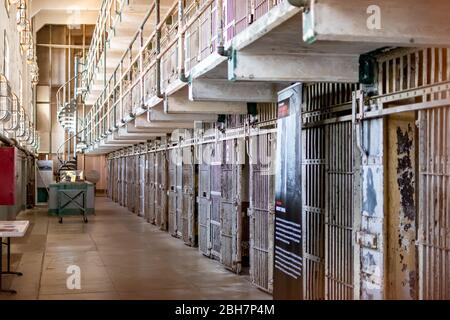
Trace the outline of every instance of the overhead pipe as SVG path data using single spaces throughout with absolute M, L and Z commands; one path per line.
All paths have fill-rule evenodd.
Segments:
M 37 157 L 36 155 L 20 145 L 15 139 L 11 139 L 3 135 L 3 133 L 0 133 L 0 142 L 1 142 L 7 146 L 12 147 L 14 147 L 26 154 L 26 155 L 34 158 L 38 158 Z
M 231 54 L 230 50 L 225 50 L 224 43 L 224 39 L 223 12 L 223 0 L 217 0 L 216 5 L 217 6 L 216 11 L 216 22 L 217 44 L 217 53 L 221 56 L 228 57 L 228 59 L 231 55 Z
M 179 67 L 179 80 L 185 83 L 189 83 L 189 77 L 186 76 L 185 68 L 184 63 L 185 63 L 184 40 L 184 34 L 181 27 L 182 27 L 184 16 L 184 2 L 183 0 L 179 0 L 178 3 L 178 29 L 180 33 L 179 38 L 178 51 L 179 57 L 178 55 Z

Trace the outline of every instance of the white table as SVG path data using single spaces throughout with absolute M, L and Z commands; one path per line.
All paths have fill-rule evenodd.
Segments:
M 14 290 L 4 290 L 2 287 L 2 276 L 6 274 L 7 275 L 13 275 L 22 276 L 22 273 L 18 272 L 12 272 L 10 266 L 11 258 L 10 246 L 11 242 L 11 238 L 16 238 L 25 236 L 27 230 L 29 226 L 29 221 L 0 221 L 0 243 L 1 241 L 0 250 L 0 293 L 10 293 L 14 294 L 17 292 Z M 3 272 L 3 266 L 2 262 L 3 258 L 2 254 L 3 249 L 3 245 L 7 245 L 7 270 Z M 3 242 L 3 238 L 7 238 L 7 242 Z

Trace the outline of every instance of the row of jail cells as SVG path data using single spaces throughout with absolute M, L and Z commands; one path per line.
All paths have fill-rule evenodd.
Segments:
M 115 201 L 144 217 L 149 221 L 191 246 L 197 246 L 203 255 L 218 260 L 228 269 L 237 273 L 250 273 L 252 281 L 257 287 L 270 292 L 273 286 L 274 180 L 275 168 L 276 132 L 267 133 L 245 139 L 240 138 L 176 148 L 139 155 L 118 157 L 110 161 L 110 175 L 112 182 L 110 196 Z M 352 138 L 353 133 L 350 117 L 323 125 L 322 121 L 344 116 L 350 114 L 352 93 L 357 87 L 353 84 L 313 84 L 304 87 L 302 144 L 303 148 L 302 175 L 303 219 L 304 275 L 303 284 L 307 299 L 353 299 L 353 170 L 354 164 Z M 238 127 L 244 119 L 229 122 L 229 127 Z
M 134 156 L 114 157 L 109 163 L 110 176 L 109 194 L 113 200 L 145 217 L 150 222 L 169 232 L 191 246 L 197 246 L 203 255 L 218 260 L 227 268 L 236 273 L 250 273 L 252 281 L 259 288 L 271 292 L 273 283 L 274 191 L 276 136 L 274 130 L 257 136 L 204 143 Z M 357 243 L 354 235 L 365 228 L 356 224 L 359 212 L 355 212 L 355 205 L 360 199 L 359 174 L 360 154 L 355 145 L 355 136 L 351 113 L 352 92 L 358 89 L 356 84 L 321 84 L 303 85 L 302 124 L 302 202 L 302 215 L 303 275 L 302 283 L 306 299 L 353 299 L 361 289 L 356 277 L 362 273 L 359 253 L 364 251 L 364 244 Z M 444 298 L 450 295 L 448 240 L 450 199 L 448 195 L 450 162 L 449 106 L 412 114 L 411 129 L 419 118 L 420 130 L 412 142 L 418 149 L 418 203 L 416 212 L 418 233 L 412 240 L 419 245 L 406 248 L 409 254 L 418 258 L 418 284 L 410 283 L 413 288 L 419 286 L 421 298 Z M 385 216 L 389 220 L 388 233 L 401 233 L 402 223 L 394 222 L 401 218 L 391 196 Z M 397 140 L 391 140 L 386 150 L 394 149 L 394 157 L 387 156 L 386 163 L 397 164 Z M 404 283 L 389 276 L 389 288 L 404 287 Z M 388 239 L 387 248 L 394 248 L 398 242 Z M 229 127 L 239 127 L 239 123 L 230 122 Z M 390 259 L 393 264 L 398 257 L 390 255 Z
M 274 182 L 273 159 L 275 155 L 276 134 L 272 131 L 245 139 L 236 138 L 218 142 L 206 143 L 195 146 L 190 145 L 113 158 L 108 162 L 108 195 L 111 199 L 177 238 L 181 239 L 187 246 L 197 246 L 203 255 L 221 262 L 225 268 L 238 274 L 250 274 L 253 283 L 261 289 L 268 292 L 272 291 L 273 222 Z

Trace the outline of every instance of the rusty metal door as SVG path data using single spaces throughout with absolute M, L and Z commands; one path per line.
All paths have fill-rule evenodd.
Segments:
M 135 168 L 134 163 L 134 156 L 129 156 L 126 158 L 127 164 L 127 202 L 126 200 L 128 210 L 132 212 L 134 211 L 135 197 L 135 189 L 134 172 Z
M 237 235 L 237 222 L 236 209 L 237 204 L 235 199 L 236 179 L 236 165 L 234 165 L 235 158 L 234 153 L 235 149 L 234 146 L 235 140 L 229 140 L 224 142 L 224 150 L 225 160 L 222 166 L 221 199 L 221 263 L 227 268 L 233 271 L 236 270 L 235 260 L 236 246 L 235 238 Z
M 156 191 L 156 187 L 155 164 L 155 153 L 150 153 L 147 155 L 148 159 L 148 195 L 147 200 L 148 198 L 147 220 L 150 223 L 155 224 L 155 206 L 156 196 L 155 198 Z
M 183 150 L 183 175 L 182 179 L 183 183 L 182 194 L 183 201 L 182 206 L 182 214 L 183 240 L 187 245 L 194 246 L 197 244 L 197 214 L 195 202 L 196 194 L 196 178 L 194 152 L 194 147 L 185 147 Z
M 325 231 L 325 275 L 326 279 L 325 286 L 327 300 L 352 300 L 354 297 L 354 260 L 353 255 L 354 251 L 353 232 L 353 203 L 354 199 L 353 190 L 354 185 L 353 142 L 353 127 L 350 121 L 336 123 L 325 126 L 326 156 L 326 186 Z
M 122 206 L 124 206 L 124 202 L 125 190 L 126 190 L 125 186 L 126 182 L 125 179 L 124 158 L 122 157 L 118 159 L 119 163 L 119 177 L 120 181 L 119 182 L 118 199 L 118 203 Z
M 303 263 L 304 273 L 304 297 L 308 300 L 336 300 L 353 299 L 354 271 L 354 248 L 353 229 L 354 195 L 353 188 L 354 178 L 353 129 L 351 121 L 351 101 L 352 93 L 357 87 L 352 84 L 321 83 L 304 86 L 304 104 L 302 112 L 303 129 L 302 134 L 303 161 L 302 161 L 303 241 L 304 259 Z
M 269 133 L 256 136 L 250 138 L 249 149 L 250 157 L 250 179 L 249 183 L 250 197 L 249 213 L 250 223 L 250 274 L 252 283 L 261 289 L 268 292 L 272 292 L 273 288 L 273 255 L 274 245 L 273 241 L 274 225 L 274 207 L 275 201 L 274 174 L 274 170 L 276 147 L 276 134 Z
M 198 229 L 199 237 L 198 239 L 200 252 L 206 256 L 210 256 L 212 247 L 211 236 L 211 225 L 210 221 L 211 217 L 211 166 L 208 164 L 203 162 L 198 165 L 199 171 L 198 194 L 197 200 L 198 210 Z M 202 147 L 198 149 L 202 151 Z
M 324 182 L 325 170 L 325 158 L 324 131 L 322 127 L 314 127 L 302 129 L 302 146 L 303 150 L 302 173 L 302 199 L 303 243 L 303 270 L 304 278 L 303 289 L 305 300 L 317 300 L 324 299 L 324 220 L 325 198 L 325 186 Z
M 211 166 L 211 184 L 210 197 L 211 205 L 210 224 L 209 226 L 210 230 L 211 252 L 211 257 L 221 260 L 221 215 L 222 181 L 223 143 L 215 143 L 212 147 L 212 153 L 213 151 Z
M 160 227 L 160 229 L 166 231 L 168 227 L 168 208 L 167 201 L 168 203 L 167 194 L 167 171 L 168 173 L 167 167 L 168 165 L 165 151 L 160 151 L 156 153 L 156 160 L 157 164 L 156 169 L 156 199 L 155 203 L 156 217 L 155 221 L 156 225 Z
M 114 169 L 113 167 L 114 173 L 114 179 L 115 183 L 113 185 L 114 190 L 113 193 L 113 200 L 114 202 L 118 202 L 118 193 L 120 186 L 120 178 L 119 159 L 115 158 L 113 161 L 114 165 Z
M 146 156 L 146 154 L 139 155 L 139 210 L 138 214 L 142 217 L 146 216 L 146 184 Z
M 176 196 L 176 236 L 182 239 L 184 235 L 183 232 L 183 179 L 183 168 L 182 149 L 177 147 L 176 152 L 176 190 L 175 188 Z
M 168 195 L 168 226 L 169 232 L 172 236 L 177 237 L 177 231 L 178 227 L 177 222 L 177 149 L 173 149 L 169 151 L 170 154 L 168 168 L 168 188 L 169 186 Z
M 132 210 L 130 210 L 134 213 L 139 213 L 139 202 L 140 204 L 139 197 L 139 156 L 135 155 L 131 157 L 132 165 L 132 173 L 133 191 L 132 206 Z
M 162 193 L 161 183 L 162 177 L 161 170 L 162 162 L 161 157 L 162 159 L 162 152 L 156 152 L 155 155 L 155 225 L 159 227 L 161 226 L 161 222 L 162 218 L 161 216 L 162 210 L 162 206 L 161 202 L 162 198 L 161 192 Z
M 450 300 L 450 106 L 420 111 L 419 118 L 420 127 L 419 132 L 419 165 L 420 169 L 419 204 L 419 230 L 418 234 L 419 252 L 419 298 L 426 300 Z
M 245 153 L 244 142 L 241 138 L 224 141 L 224 161 L 222 167 L 222 189 L 221 212 L 221 263 L 227 268 L 236 273 L 240 273 L 244 264 L 243 258 L 248 256 L 248 218 L 247 214 L 248 202 L 248 166 L 245 166 Z M 245 261 L 245 265 L 248 265 L 248 261 Z

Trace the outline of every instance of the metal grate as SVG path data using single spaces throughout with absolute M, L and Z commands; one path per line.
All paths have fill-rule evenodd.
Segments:
M 148 173 L 147 184 L 148 188 L 147 205 L 147 213 L 146 218 L 148 222 L 154 224 L 155 222 L 155 195 L 156 191 L 155 178 L 155 154 L 150 152 L 147 156 L 147 167 Z
M 419 239 L 420 298 L 427 300 L 450 300 L 450 191 L 450 106 L 435 109 L 420 111 L 420 194 Z
M 196 191 L 196 178 L 194 152 L 194 147 L 186 147 L 182 149 L 183 155 L 183 175 L 182 179 L 183 183 L 182 193 L 183 199 L 183 240 L 187 245 L 194 246 L 197 244 L 197 221 L 195 201 Z
M 325 130 L 326 140 L 326 190 L 327 188 L 325 231 L 326 242 L 325 243 L 325 252 L 326 296 L 328 300 L 353 300 L 353 242 L 352 238 L 353 232 L 353 181 L 354 177 L 353 152 L 353 129 L 351 121 L 327 125 Z
M 177 165 L 176 163 L 177 151 L 178 150 L 174 149 L 169 151 L 170 157 L 168 168 L 168 185 L 169 189 L 168 194 L 168 227 L 169 233 L 173 236 L 177 236 L 178 221 L 177 216 L 177 194 L 176 190 L 177 186 Z
M 210 196 L 210 192 L 211 166 L 207 164 L 201 163 L 199 165 L 199 193 L 197 201 L 198 205 L 199 225 L 199 249 L 204 255 L 209 256 L 211 247 L 210 220 L 211 205 Z
M 352 92 L 357 88 L 356 84 L 321 83 L 304 86 L 304 103 L 302 111 L 303 131 L 302 129 L 303 142 L 302 185 L 303 213 L 304 281 L 305 299 L 324 299 L 337 300 L 353 298 L 353 242 L 352 238 L 353 206 L 352 194 L 353 168 L 352 126 L 350 117 L 351 109 Z
M 273 288 L 273 252 L 274 246 L 273 239 L 275 190 L 274 187 L 274 158 L 276 151 L 276 140 L 274 134 L 263 134 L 257 136 L 251 137 L 249 145 L 250 149 L 250 178 L 249 182 L 250 198 L 249 214 L 250 218 L 250 272 L 252 283 L 265 291 L 272 292 Z

